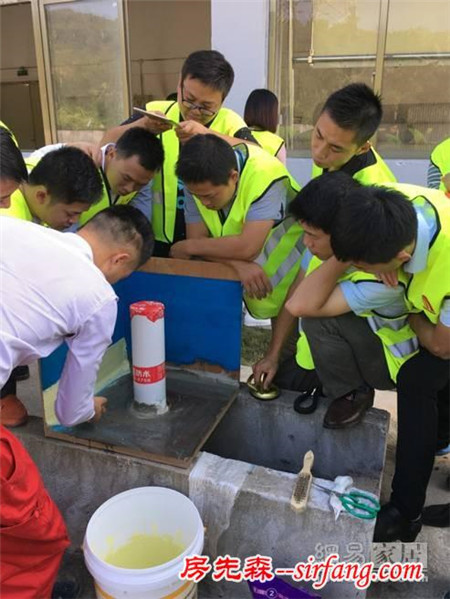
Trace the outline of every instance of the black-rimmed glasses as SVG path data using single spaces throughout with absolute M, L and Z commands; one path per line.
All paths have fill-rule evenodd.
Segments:
M 181 90 L 181 100 L 183 105 L 190 110 L 198 110 L 202 115 L 209 116 L 214 116 L 218 110 L 212 110 L 205 107 L 201 105 L 196 104 L 184 98 L 184 90 L 182 85 Z

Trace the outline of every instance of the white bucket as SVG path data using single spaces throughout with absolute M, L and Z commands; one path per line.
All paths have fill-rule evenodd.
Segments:
M 86 565 L 95 581 L 97 599 L 189 599 L 196 597 L 196 584 L 179 579 L 178 575 L 182 571 L 184 557 L 194 554 L 201 554 L 204 541 L 204 529 L 198 510 L 189 498 L 177 491 L 160 487 L 141 487 L 118 494 L 101 505 L 92 516 L 87 527 L 84 543 L 84 553 Z M 155 530 L 158 535 L 169 535 L 181 540 L 185 548 L 183 552 L 172 560 L 158 566 L 140 569 L 119 568 L 104 561 L 106 556 L 113 550 L 126 544 L 133 535 L 149 533 Z

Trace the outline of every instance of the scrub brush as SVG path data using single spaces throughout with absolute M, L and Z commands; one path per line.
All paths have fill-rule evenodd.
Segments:
M 300 513 L 305 510 L 308 501 L 312 480 L 311 470 L 314 462 L 314 453 L 310 450 L 304 455 L 303 467 L 298 475 L 292 496 L 290 502 L 292 508 Z

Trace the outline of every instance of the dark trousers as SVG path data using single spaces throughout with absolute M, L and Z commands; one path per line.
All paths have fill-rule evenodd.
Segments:
M 353 313 L 347 313 L 336 317 L 310 318 L 302 318 L 302 327 L 307 337 L 318 376 L 322 384 L 324 394 L 331 399 L 339 398 L 357 389 L 369 387 L 377 389 L 391 389 L 395 386 L 390 377 L 381 340 L 370 328 L 365 318 L 357 316 Z
M 0 397 L 1 399 L 11 394 L 16 396 L 16 390 L 17 384 L 16 386 L 15 370 L 13 370 L 8 380 L 5 384 L 0 390 Z
M 381 341 L 371 330 L 365 318 L 358 317 L 353 312 L 336 317 L 318 318 L 302 318 L 302 327 L 307 336 L 316 370 L 305 370 L 297 364 L 295 357 L 291 357 L 282 362 L 274 380 L 281 388 L 299 391 L 309 391 L 321 384 L 325 395 L 332 400 L 341 397 L 354 390 L 368 387 L 380 389 L 391 389 L 395 386 L 390 377 Z
M 444 422 L 448 414 L 450 361 L 441 359 L 421 348 L 418 354 L 406 362 L 400 370 L 397 381 L 398 399 L 398 433 L 395 474 L 393 479 L 391 501 L 409 520 L 419 516 L 424 506 L 427 486 L 431 475 L 439 436 L 448 435 L 448 422 Z

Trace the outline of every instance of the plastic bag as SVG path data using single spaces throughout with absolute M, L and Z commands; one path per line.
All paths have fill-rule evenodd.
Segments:
M 254 582 L 248 582 L 253 599 L 320 599 L 322 596 L 304 589 L 296 588 L 284 581 L 280 578 L 275 576 L 273 580 L 265 582 L 256 581 Z

